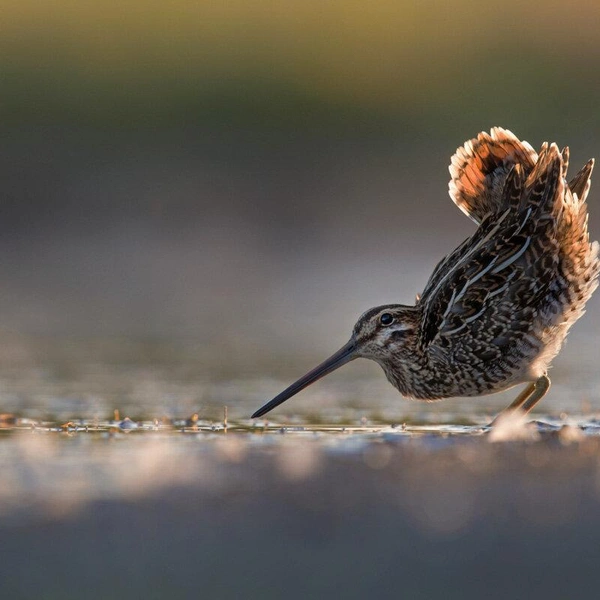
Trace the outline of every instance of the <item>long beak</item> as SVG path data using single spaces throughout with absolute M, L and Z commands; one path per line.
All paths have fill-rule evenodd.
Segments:
M 258 418 L 264 415 L 322 377 L 332 372 L 353 359 L 357 358 L 355 352 L 356 346 L 354 340 L 351 340 L 334 354 L 318 366 L 302 377 L 253 414 L 251 418 Z

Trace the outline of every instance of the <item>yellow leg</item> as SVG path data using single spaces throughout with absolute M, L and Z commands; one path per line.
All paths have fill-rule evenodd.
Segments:
M 534 392 L 536 383 L 532 382 L 533 383 L 528 384 L 525 389 L 521 392 L 511 404 L 503 410 L 500 414 L 507 413 L 520 408 L 525 402 Z
M 543 375 L 535 382 L 534 386 L 534 390 L 530 397 L 526 399 L 521 407 L 522 410 L 526 413 L 530 412 L 539 401 L 543 398 L 550 388 L 551 382 L 547 375 Z
M 511 404 L 507 407 L 494 419 L 490 425 L 493 426 L 499 417 L 518 409 L 526 413 L 530 412 L 534 407 L 545 395 L 550 388 L 551 382 L 547 375 L 541 375 L 534 383 L 530 383 L 517 397 Z

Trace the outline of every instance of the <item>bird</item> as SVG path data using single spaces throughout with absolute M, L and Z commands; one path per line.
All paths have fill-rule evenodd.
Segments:
M 308 386 L 357 357 L 378 362 L 390 383 L 406 398 L 429 401 L 458 396 L 475 397 L 506 390 L 522 383 L 527 385 L 501 415 L 520 410 L 527 414 L 551 388 L 548 370 L 572 325 L 583 315 L 585 305 L 597 287 L 600 270 L 600 245 L 589 240 L 587 203 L 594 162 L 591 158 L 569 182 L 566 178 L 569 160 L 568 146 L 561 151 L 555 143 L 543 143 L 538 154 L 528 142 L 519 140 L 511 131 L 496 126 L 488 133 L 483 131 L 457 149 L 450 163 L 449 195 L 456 206 L 478 226 L 474 233 L 438 263 L 414 305 L 388 304 L 369 309 L 356 322 L 350 339 L 342 348 L 256 411 L 251 418 L 260 418 Z

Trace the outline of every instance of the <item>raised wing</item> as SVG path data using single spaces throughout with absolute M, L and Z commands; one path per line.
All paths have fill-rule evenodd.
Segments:
M 423 317 L 420 339 L 422 346 L 440 357 L 451 351 L 452 357 L 446 355 L 447 360 L 486 361 L 501 357 L 507 344 L 518 344 L 530 329 L 534 312 L 544 308 L 539 305 L 548 297 L 549 287 L 556 275 L 559 248 L 554 233 L 564 194 L 563 171 L 564 162 L 555 144 L 543 148 L 537 163 L 528 175 L 521 166 L 514 166 L 506 177 L 501 201 L 507 208 L 500 214 L 489 214 L 482 222 L 477 232 L 437 266 L 420 299 Z

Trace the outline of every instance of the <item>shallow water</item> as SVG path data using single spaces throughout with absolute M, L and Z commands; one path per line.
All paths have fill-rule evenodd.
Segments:
M 232 423 L 227 429 L 200 421 L 197 428 L 144 422 L 131 430 L 108 423 L 26 427 L 4 430 L 0 436 L 0 534 L 2 541 L 0 591 L 5 598 L 81 598 L 125 597 L 186 598 L 195 595 L 223 598 L 391 597 L 427 598 L 588 597 L 596 580 L 600 526 L 600 427 L 591 423 L 584 427 L 560 422 L 510 424 L 500 440 L 480 426 L 318 427 L 248 427 Z
M 594 373 L 568 358 L 556 369 L 552 391 L 530 418 L 506 422 L 492 432 L 487 426 L 492 417 L 512 400 L 515 391 L 479 399 L 454 399 L 432 404 L 405 401 L 391 388 L 375 365 L 359 364 L 319 382 L 262 419 L 250 420 L 249 415 L 308 367 L 312 357 L 287 366 L 266 362 L 242 368 L 216 369 L 199 344 L 163 341 L 16 338 L 0 350 L 0 540 L 0 598 L 81 598 L 125 597 L 176 598 L 204 595 L 219 598 L 393 597 L 498 598 L 516 597 L 543 598 L 587 597 L 596 581 L 600 516 L 600 410 Z

